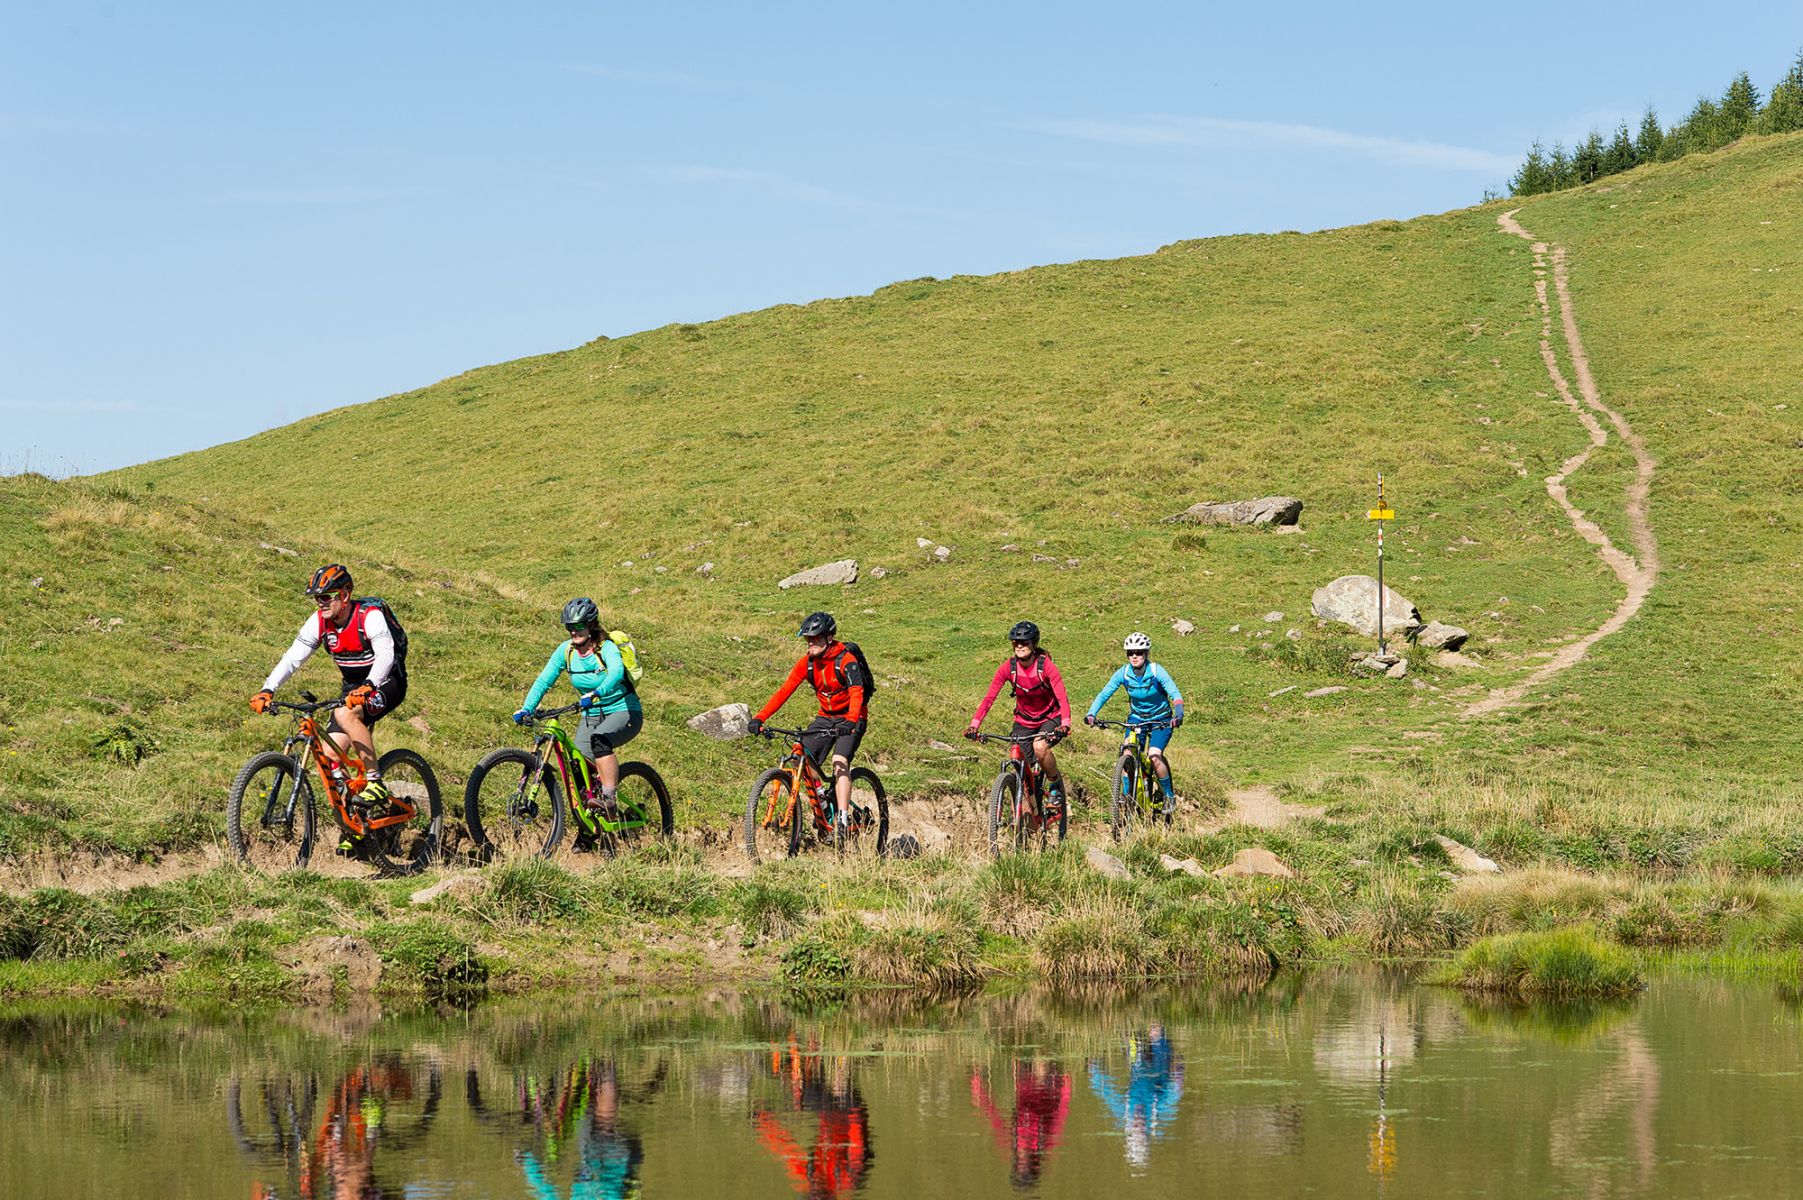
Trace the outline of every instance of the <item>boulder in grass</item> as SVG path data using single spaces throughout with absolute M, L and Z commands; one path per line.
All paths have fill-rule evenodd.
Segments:
M 851 558 L 825 564 L 793 574 L 778 583 L 779 588 L 784 589 L 799 586 L 818 586 L 839 585 L 855 583 L 858 577 L 858 563 Z
M 1099 847 L 1089 846 L 1085 853 L 1085 859 L 1089 866 L 1110 879 L 1123 880 L 1130 878 L 1130 872 L 1122 861 Z
M 1416 636 L 1418 644 L 1429 649 L 1455 651 L 1461 648 L 1469 638 L 1469 633 L 1464 629 L 1434 621 L 1430 621 L 1419 630 Z
M 1378 586 L 1376 579 L 1366 575 L 1346 575 L 1338 578 L 1313 592 L 1311 603 L 1314 614 L 1324 620 L 1349 626 L 1364 636 L 1377 636 L 1377 608 Z M 1384 590 L 1383 622 L 1386 636 L 1407 634 L 1422 625 L 1420 613 L 1412 601 L 1386 586 Z
M 1233 502 L 1204 502 L 1193 505 L 1182 512 L 1166 519 L 1166 523 L 1184 523 L 1209 525 L 1296 526 L 1304 504 L 1299 498 L 1280 496 L 1269 496 L 1263 498 Z
M 730 703 L 695 715 L 686 722 L 690 729 L 716 740 L 731 740 L 748 736 L 749 706 L 743 703 Z
M 1447 836 L 1436 834 L 1434 839 L 1444 849 L 1452 863 L 1461 871 L 1472 874 L 1492 874 L 1501 872 L 1500 866 L 1494 861 L 1480 854 L 1474 850 Z

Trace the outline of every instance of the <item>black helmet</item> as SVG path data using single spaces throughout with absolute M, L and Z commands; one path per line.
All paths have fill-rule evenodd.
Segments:
M 587 597 L 578 597 L 569 601 L 562 610 L 562 622 L 568 631 L 577 628 L 585 629 L 592 635 L 598 635 L 600 626 L 598 607 L 592 599 Z
M 820 636 L 831 638 L 836 634 L 836 620 L 831 614 L 823 611 L 818 611 L 809 615 L 801 624 L 797 636 L 805 638 Z
M 342 591 L 350 591 L 353 587 L 351 574 L 345 566 L 336 562 L 321 567 L 314 572 L 306 589 L 306 595 L 316 597 Z
M 1010 630 L 1008 636 L 1010 642 L 1026 642 L 1037 645 L 1040 639 L 1040 629 L 1034 622 L 1024 620 L 1015 624 Z

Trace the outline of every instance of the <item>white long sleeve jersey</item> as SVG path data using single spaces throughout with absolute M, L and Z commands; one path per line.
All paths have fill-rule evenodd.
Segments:
M 393 634 L 379 606 L 358 600 L 347 623 L 343 628 L 329 626 L 322 614 L 315 613 L 304 621 L 294 641 L 266 679 L 264 689 L 273 692 L 291 677 L 323 643 L 340 669 L 347 687 L 366 682 L 381 686 L 389 681 L 397 662 Z

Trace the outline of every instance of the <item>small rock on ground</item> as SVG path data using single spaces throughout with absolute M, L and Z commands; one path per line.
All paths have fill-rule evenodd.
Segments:
M 1320 698 L 1334 695 L 1345 692 L 1349 689 L 1344 686 L 1327 686 L 1303 693 L 1303 698 Z
M 1097 846 L 1089 846 L 1085 853 L 1085 860 L 1094 869 L 1111 879 L 1124 880 L 1130 878 L 1130 872 L 1121 860 Z
M 1171 856 L 1161 854 L 1160 859 L 1161 865 L 1168 871 L 1185 873 L 1193 876 L 1200 877 L 1206 874 L 1205 869 L 1193 858 L 1178 859 Z
M 1252 876 L 1269 876 L 1283 878 L 1295 878 L 1295 872 L 1268 850 L 1257 847 L 1242 849 L 1229 864 L 1212 873 L 1217 877 Z
M 1269 698 L 1274 698 L 1296 690 L 1300 685 L 1290 685 L 1268 693 Z
M 1276 624 L 1282 622 L 1285 615 L 1283 612 L 1274 610 L 1265 614 L 1263 619 L 1266 624 Z
M 1365 575 L 1345 575 L 1315 590 L 1311 598 L 1311 609 L 1318 618 L 1350 626 L 1365 637 L 1377 636 L 1378 585 L 1375 578 Z M 1422 624 L 1416 604 L 1385 585 L 1383 623 L 1386 634 L 1405 634 Z
M 1430 657 L 1430 662 L 1437 667 L 1452 669 L 1473 669 L 1480 670 L 1487 669 L 1483 663 L 1458 651 L 1442 650 L 1433 653 Z
M 1194 633 L 1196 627 L 1189 621 L 1180 618 L 1172 622 L 1171 629 L 1180 636 L 1187 636 Z
M 1416 639 L 1419 645 L 1429 649 L 1438 649 L 1455 651 L 1464 645 L 1470 635 L 1465 629 L 1445 624 L 1436 620 L 1429 622 L 1418 631 Z
M 414 891 L 409 898 L 409 904 L 416 906 L 429 904 L 448 893 L 459 895 L 471 895 L 482 891 L 483 883 L 480 873 L 472 870 L 449 875 L 430 886 Z
M 1498 864 L 1459 842 L 1443 835 L 1435 835 L 1438 843 L 1446 852 L 1449 858 L 1460 871 L 1472 874 L 1485 874 L 1500 873 L 1501 869 Z

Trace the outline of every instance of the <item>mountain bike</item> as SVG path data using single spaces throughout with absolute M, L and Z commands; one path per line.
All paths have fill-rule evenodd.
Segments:
M 1066 836 L 1068 821 L 1068 804 L 1050 800 L 1046 795 L 1042 767 L 1029 749 L 1032 743 L 1043 738 L 1054 744 L 1062 738 L 1060 734 L 1031 733 L 1023 735 L 978 733 L 976 740 L 982 743 L 996 742 L 1009 745 L 1008 759 L 992 785 L 989 807 L 988 834 L 990 853 L 998 857 L 1005 847 L 1025 852 L 1036 840 L 1040 849 L 1045 848 L 1055 821 L 1056 841 L 1062 842 Z
M 370 804 L 361 795 L 368 781 L 364 765 L 356 753 L 342 755 L 327 739 L 318 712 L 339 707 L 341 700 L 320 701 L 310 692 L 301 692 L 302 703 L 273 701 L 267 711 L 295 713 L 296 723 L 281 752 L 261 752 L 246 763 L 231 785 L 227 806 L 227 834 L 231 848 L 243 862 L 269 871 L 306 866 L 315 846 L 315 797 L 307 767 L 313 766 L 337 823 L 352 845 L 366 851 L 385 875 L 422 870 L 438 856 L 443 824 L 442 802 L 436 778 L 423 757 L 411 749 L 393 748 L 378 759 L 388 798 Z
M 876 773 L 862 766 L 850 768 L 852 791 L 847 822 L 836 822 L 836 799 L 832 780 L 822 774 L 822 766 L 804 751 L 800 729 L 783 729 L 765 725 L 762 736 L 781 735 L 794 741 L 779 765 L 760 774 L 749 794 L 744 835 L 745 852 L 754 864 L 766 858 L 793 857 L 799 850 L 805 830 L 818 844 L 832 844 L 840 855 L 882 857 L 887 850 L 889 816 L 884 787 Z
M 531 857 L 551 858 L 566 833 L 566 813 L 575 826 L 574 849 L 598 849 L 610 858 L 647 831 L 668 839 L 674 830 L 670 791 L 654 768 L 640 761 L 621 762 L 617 793 L 611 807 L 604 805 L 594 769 L 558 718 L 584 709 L 579 703 L 529 714 L 525 722 L 535 728 L 532 750 L 510 747 L 496 750 L 483 757 L 470 774 L 465 790 L 464 817 L 479 861 Z
M 1147 735 L 1150 731 L 1175 727 L 1173 720 L 1151 722 L 1125 722 L 1098 720 L 1095 725 L 1100 728 L 1118 728 L 1124 731 L 1122 749 L 1116 768 L 1111 811 L 1111 836 L 1118 843 L 1130 834 L 1134 825 L 1160 820 L 1169 826 L 1174 812 L 1174 801 L 1165 801 L 1149 751 Z

